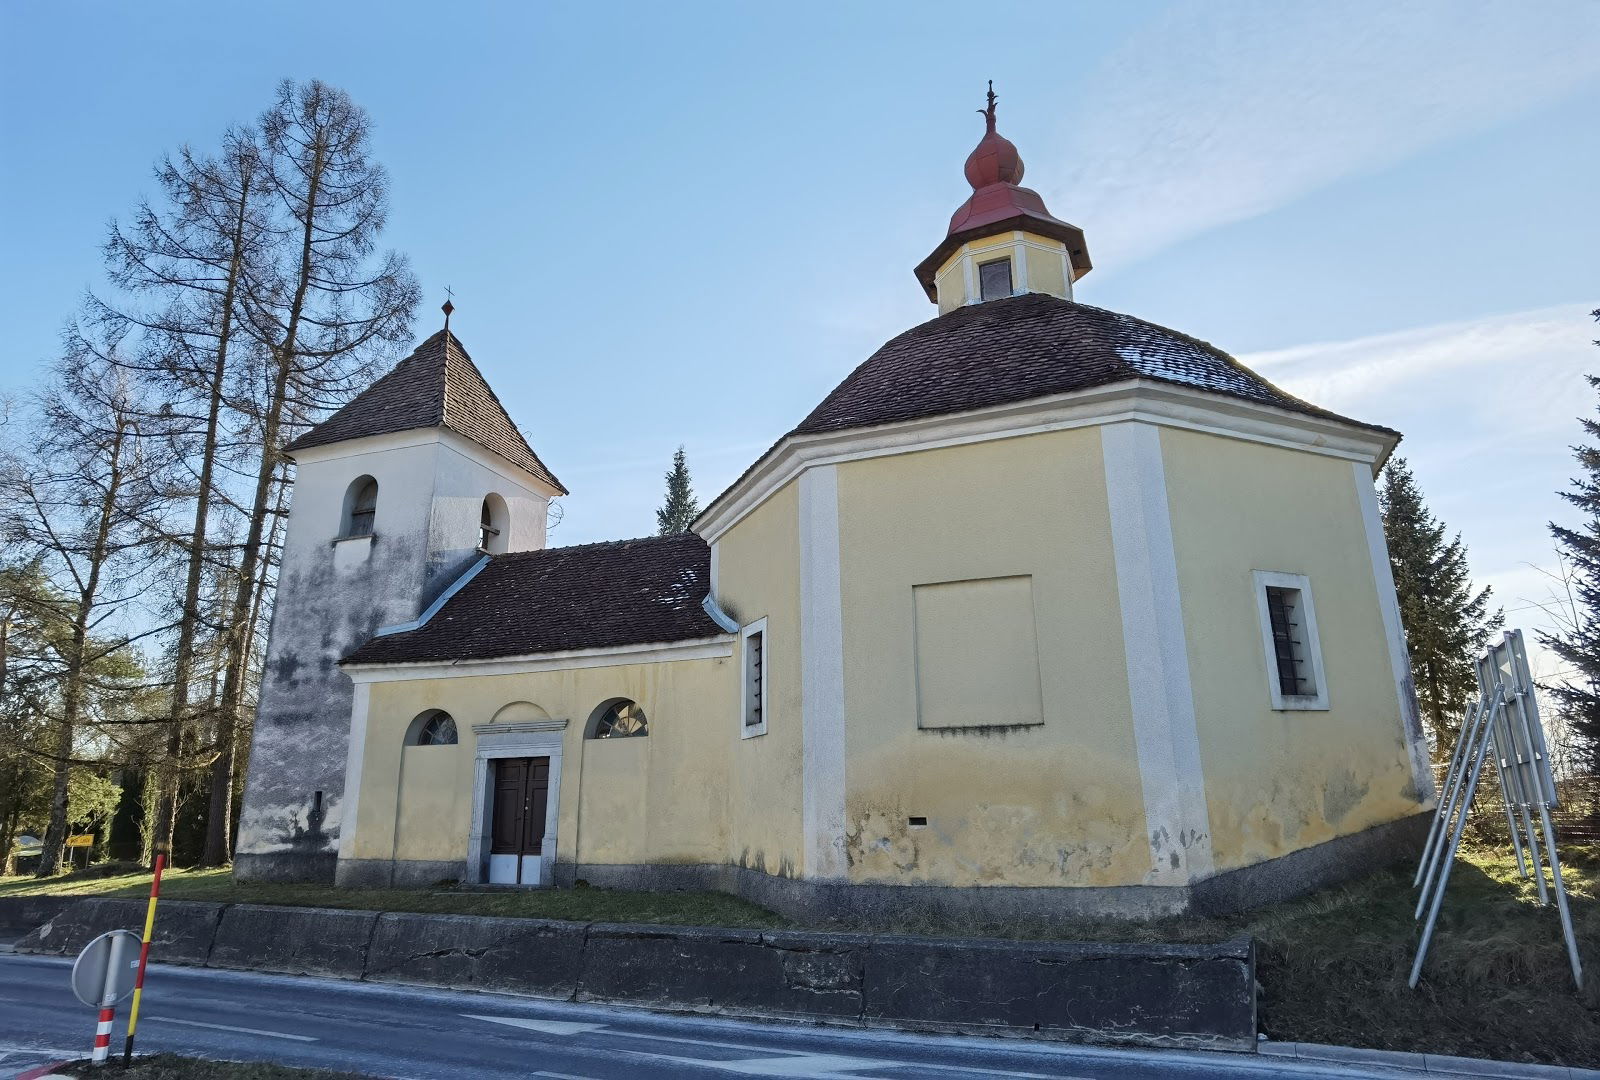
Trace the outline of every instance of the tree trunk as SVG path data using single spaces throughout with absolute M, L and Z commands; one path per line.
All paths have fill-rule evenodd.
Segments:
M 177 652 L 169 751 L 180 751 L 183 713 L 186 709 L 191 675 L 194 637 L 200 619 L 199 594 L 206 547 L 209 507 L 229 346 L 233 322 L 233 310 L 238 282 L 244 266 L 243 251 L 245 225 L 250 195 L 249 173 L 242 183 L 232 237 L 230 267 L 222 301 L 220 330 L 210 389 L 210 400 L 184 601 L 184 619 Z M 215 764 L 212 777 L 211 812 L 202 865 L 220 866 L 229 859 L 228 831 L 225 820 L 219 832 L 217 824 L 218 783 L 231 784 L 231 771 L 224 779 Z M 171 804 L 163 803 L 162 823 L 166 827 L 157 831 L 169 841 L 176 821 L 178 775 L 175 769 L 171 777 Z
M 325 149 L 319 142 L 314 160 L 317 164 L 309 177 L 296 284 L 282 341 L 273 344 L 274 373 L 272 387 L 263 419 L 262 451 L 236 592 L 226 628 L 227 657 L 221 699 L 217 712 L 217 743 L 220 755 L 214 765 L 211 805 L 213 834 L 208 838 L 207 853 L 211 853 L 213 839 L 224 852 L 228 843 L 235 738 L 239 727 L 239 711 L 248 674 L 249 636 L 268 505 L 280 461 L 280 432 L 289 386 L 297 354 L 299 329 L 314 271 L 314 232 Z M 224 770 L 228 778 L 226 797 L 217 779 Z

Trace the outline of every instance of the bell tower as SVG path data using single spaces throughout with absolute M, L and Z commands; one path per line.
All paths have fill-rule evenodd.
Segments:
M 364 707 L 338 663 L 379 631 L 412 625 L 496 553 L 543 548 L 549 500 L 568 492 L 534 453 L 448 325 L 453 306 L 447 300 L 445 327 L 341 409 L 285 447 L 296 474 L 265 661 L 234 867 L 240 878 L 333 881 L 337 855 L 352 709 Z
M 1092 268 L 1082 230 L 1051 215 L 1037 191 L 1020 186 L 1025 167 L 1015 145 L 996 131 L 996 95 L 990 81 L 985 110 L 985 134 L 965 162 L 965 175 L 973 193 L 953 214 L 945 239 L 914 270 L 919 282 L 942 315 L 961 306 L 1033 291 L 1072 300 L 1074 282 Z

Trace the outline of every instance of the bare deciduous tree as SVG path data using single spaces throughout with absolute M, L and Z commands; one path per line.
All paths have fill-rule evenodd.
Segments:
M 118 628 L 113 620 L 140 596 L 155 562 L 145 523 L 157 516 L 168 459 L 144 427 L 149 412 L 126 372 L 106 359 L 116 343 L 98 347 L 82 334 L 71 332 L 67 356 L 57 365 L 55 382 L 40 395 L 34 440 L 23 452 L 10 453 L 0 473 L 3 513 L 0 528 L 16 549 L 33 555 L 65 599 L 54 615 L 71 627 L 60 647 L 60 697 L 49 754 L 53 762 L 51 804 L 39 874 L 53 874 L 60 864 L 68 823 L 68 795 L 76 740 L 95 662 L 133 642 L 130 636 L 113 636 L 107 645 L 95 640 Z
M 234 744 L 245 688 L 251 619 L 273 495 L 287 432 L 298 429 L 312 416 L 347 399 L 378 360 L 404 341 L 417 300 L 418 288 L 404 258 L 392 252 L 374 256 L 387 209 L 387 174 L 370 157 L 368 116 L 342 91 L 316 81 L 280 84 L 277 100 L 260 120 L 266 178 L 281 215 L 280 242 L 274 258 L 246 277 L 242 308 L 250 332 L 264 348 L 268 368 L 257 412 L 261 451 L 233 602 L 224 629 L 229 655 L 216 723 L 218 754 L 213 770 L 205 863 L 219 864 L 227 859 L 234 771 Z

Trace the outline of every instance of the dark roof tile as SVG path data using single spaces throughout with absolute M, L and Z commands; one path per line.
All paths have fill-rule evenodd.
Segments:
M 437 427 L 447 428 L 487 449 L 566 494 L 566 490 L 537 457 L 457 338 L 444 329 L 422 342 L 406 359 L 321 423 L 290 443 L 285 449 L 291 451 L 382 434 Z
M 1318 408 L 1283 391 L 1210 344 L 1131 316 L 1036 293 L 965 306 L 930 320 L 890 340 L 849 375 L 790 434 L 829 432 L 980 409 L 1137 378 L 1168 382 L 1385 432 L 1390 431 Z
M 700 606 L 710 590 L 710 550 L 704 540 L 692 533 L 496 555 L 424 624 L 416 630 L 374 637 L 345 659 L 352 663 L 388 663 L 478 659 L 704 638 L 723 633 Z

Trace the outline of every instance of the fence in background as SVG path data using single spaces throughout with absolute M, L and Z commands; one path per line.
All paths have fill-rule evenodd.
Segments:
M 1556 780 L 1560 806 L 1549 814 L 1562 846 L 1586 844 L 1600 845 L 1600 774 L 1583 774 Z M 1488 769 L 1479 784 L 1480 794 L 1468 816 L 1466 839 L 1477 844 L 1500 845 L 1509 843 L 1509 834 L 1497 777 Z M 1434 764 L 1436 790 L 1442 788 L 1446 765 Z

